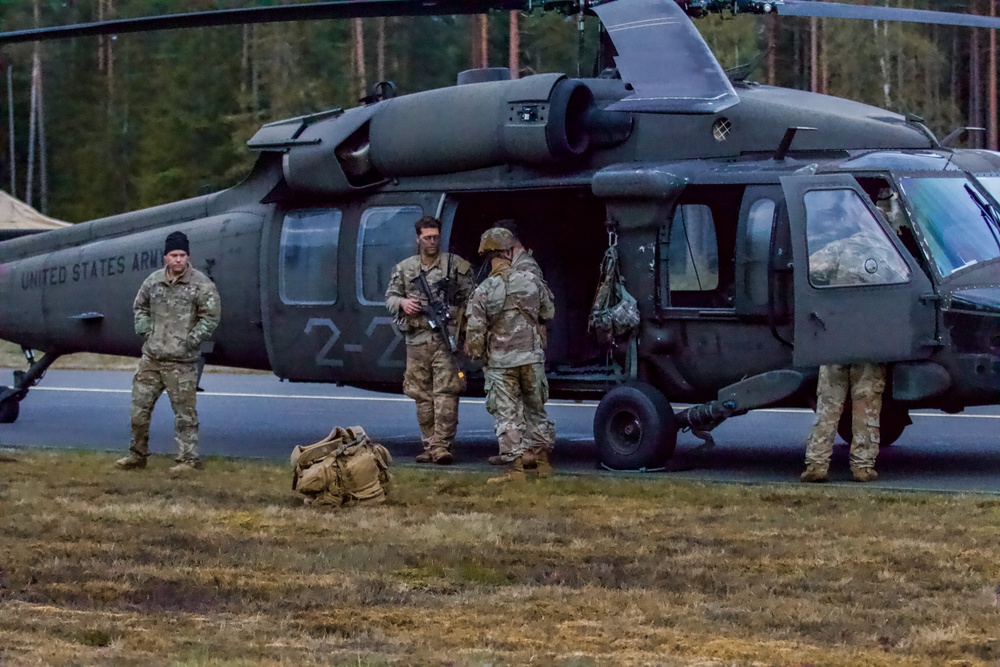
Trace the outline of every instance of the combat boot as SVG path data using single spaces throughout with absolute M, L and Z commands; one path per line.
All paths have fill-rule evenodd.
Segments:
M 487 479 L 487 484 L 525 483 L 526 481 L 522 457 L 519 457 L 507 463 L 507 473 L 502 476 Z
M 130 456 L 119 459 L 115 462 L 116 468 L 124 470 L 141 469 L 146 467 L 147 463 L 146 457 L 143 457 L 132 453 Z
M 800 478 L 802 482 L 826 482 L 828 473 L 827 468 L 812 464 L 807 466 L 806 470 L 801 474 Z
M 536 463 L 537 475 L 539 479 L 544 479 L 552 476 L 553 470 L 549 460 L 548 451 L 546 450 L 537 450 L 534 452 L 534 456 Z
M 852 468 L 851 472 L 854 480 L 858 482 L 871 482 L 878 479 L 878 474 L 874 469 L 868 468 Z
M 433 462 L 433 458 L 430 449 L 426 449 L 416 456 L 415 461 L 417 463 L 429 463 Z
M 453 457 L 450 451 L 444 447 L 435 447 L 430 450 L 431 459 L 433 463 L 440 465 L 450 465 L 453 461 Z
M 522 456 L 522 460 L 524 469 L 534 469 L 537 465 L 536 458 L 534 454 L 530 452 L 525 452 Z M 506 465 L 501 455 L 495 455 L 488 458 L 488 463 L 491 465 Z

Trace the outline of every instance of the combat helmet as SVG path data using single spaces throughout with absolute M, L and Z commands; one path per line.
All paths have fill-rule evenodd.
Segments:
M 478 253 L 481 255 L 490 251 L 503 251 L 513 248 L 515 244 L 515 239 L 513 235 L 509 230 L 498 227 L 493 227 L 485 231 L 481 237 Z

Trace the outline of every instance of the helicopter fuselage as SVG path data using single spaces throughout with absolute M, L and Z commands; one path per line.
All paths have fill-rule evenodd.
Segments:
M 223 192 L 0 243 L 0 337 L 54 355 L 83 351 L 138 356 L 142 340 L 134 333 L 131 303 L 143 278 L 162 264 L 163 238 L 176 229 L 190 236 L 193 264 L 215 280 L 223 300 L 223 320 L 205 354 L 209 363 L 272 371 L 282 378 L 400 391 L 405 350 L 383 301 L 391 268 L 416 250 L 412 222 L 426 214 L 440 217 L 449 249 L 473 261 L 480 233 L 499 218 L 515 218 L 557 298 L 546 354 L 553 396 L 598 397 L 627 379 L 645 382 L 674 402 L 712 404 L 748 378 L 764 378 L 746 394 L 734 389 L 722 418 L 764 405 L 807 405 L 819 363 L 892 362 L 890 398 L 900 406 L 954 409 L 995 402 L 1000 384 L 1000 227 L 996 219 L 1000 154 L 942 148 L 920 124 L 883 110 L 835 98 L 749 84 L 738 85 L 739 104 L 716 114 L 648 114 L 604 110 L 629 94 L 622 81 L 543 75 L 426 92 L 265 126 L 249 143 L 262 155 L 244 183 Z M 881 254 L 864 267 L 877 277 L 894 265 L 896 278 L 870 284 L 820 285 L 808 266 L 815 245 L 836 226 L 830 206 L 885 238 Z M 642 321 L 634 338 L 609 352 L 586 334 L 601 258 L 610 241 L 618 244 L 626 287 L 638 300 Z M 900 215 L 894 227 L 875 204 L 890 192 Z

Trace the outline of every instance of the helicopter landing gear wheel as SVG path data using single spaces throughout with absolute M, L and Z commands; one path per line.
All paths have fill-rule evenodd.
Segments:
M 884 401 L 882 407 L 880 415 L 880 446 L 885 447 L 889 446 L 896 442 L 902 434 L 906 427 L 912 423 L 907 408 L 895 401 Z M 846 444 L 850 444 L 853 436 L 851 404 L 852 399 L 848 398 L 845 403 L 837 431 Z
M 648 384 L 640 382 L 633 382 L 616 387 L 608 392 L 599 403 L 594 417 L 594 437 L 599 450 L 600 462 L 608 468 L 623 470 L 638 470 L 661 466 L 673 452 L 676 445 L 677 429 L 673 411 L 667 399 L 660 391 Z
M 16 421 L 19 415 L 19 401 L 15 399 L 9 399 L 0 401 L 0 423 L 12 423 Z

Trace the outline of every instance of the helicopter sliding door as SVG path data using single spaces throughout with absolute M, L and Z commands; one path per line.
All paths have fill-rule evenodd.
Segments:
M 402 339 L 385 308 L 384 297 L 393 265 L 416 252 L 413 223 L 424 215 L 437 215 L 441 196 L 430 193 L 384 193 L 362 200 L 277 212 L 266 235 L 274 262 L 265 269 L 265 334 L 272 367 L 279 377 L 297 381 L 336 382 L 379 388 L 400 386 L 404 363 Z
M 927 343 L 934 338 L 935 310 L 927 296 L 934 293 L 929 280 L 871 202 L 853 176 L 845 174 L 781 177 L 791 229 L 794 266 L 794 365 L 813 366 L 829 363 L 883 362 L 927 357 L 931 349 Z

